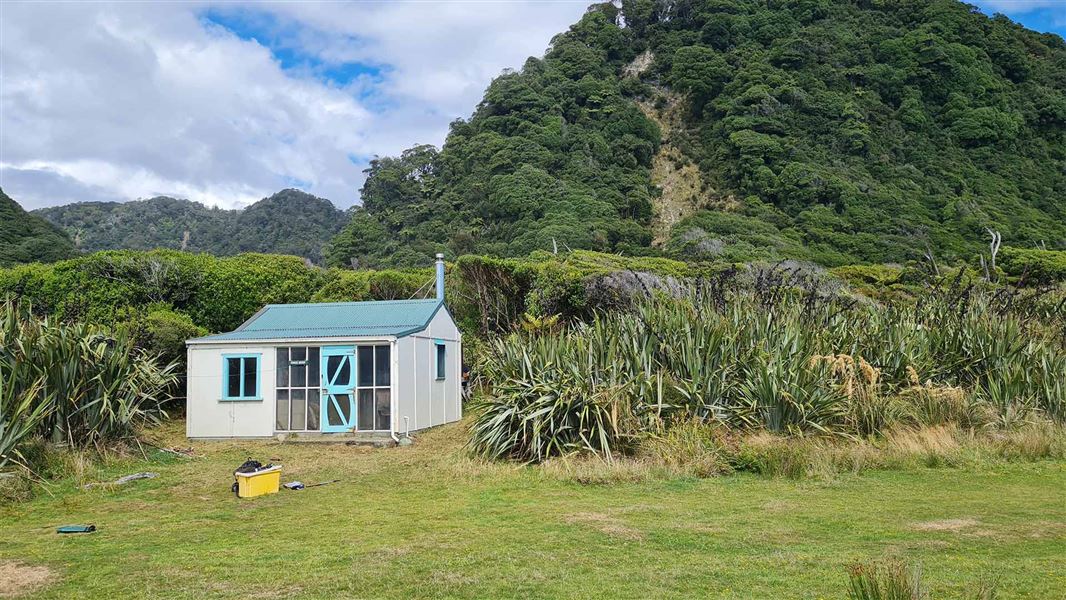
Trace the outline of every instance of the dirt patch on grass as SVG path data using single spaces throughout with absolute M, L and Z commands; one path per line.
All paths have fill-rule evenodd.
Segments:
M 566 522 L 572 524 L 581 524 L 590 526 L 606 535 L 617 538 L 635 541 L 643 539 L 643 533 L 638 530 L 628 526 L 620 520 L 606 513 L 583 512 L 572 515 L 566 518 Z
M 944 531 L 954 532 L 972 529 L 980 524 L 976 519 L 970 518 L 959 518 L 955 519 L 950 519 L 920 522 L 912 524 L 912 529 L 931 532 Z
M 43 566 L 34 566 L 15 561 L 0 561 L 0 598 L 17 598 L 26 597 L 50 584 L 58 578 L 50 568 Z

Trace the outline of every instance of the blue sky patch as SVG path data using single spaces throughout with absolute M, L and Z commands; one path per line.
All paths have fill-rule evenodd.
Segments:
M 322 37 L 321 33 L 310 29 L 294 20 L 284 21 L 269 12 L 244 8 L 208 8 L 200 13 L 200 20 L 207 26 L 219 27 L 246 41 L 254 41 L 270 51 L 283 70 L 313 77 L 325 83 L 344 87 L 365 77 L 371 83 L 379 83 L 389 66 L 356 62 L 331 62 L 314 52 L 307 49 L 301 41 L 306 37 Z M 348 41 L 356 42 L 355 38 L 348 38 Z
M 312 189 L 312 182 L 295 177 L 286 175 L 281 177 L 281 178 L 284 183 L 285 187 L 298 189 L 306 191 Z
M 1002 1 L 994 3 L 987 0 L 971 0 L 972 3 L 977 5 L 983 13 L 990 15 L 1002 13 L 1029 29 L 1041 32 L 1055 33 L 1066 38 L 1066 1 L 1059 3 L 1053 3 L 1049 2 L 1047 6 L 1032 8 L 1024 3 L 1018 3 L 1019 9 L 1013 9 L 1008 6 L 1004 7 Z

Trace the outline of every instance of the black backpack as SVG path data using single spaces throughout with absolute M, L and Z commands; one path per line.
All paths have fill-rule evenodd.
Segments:
M 238 494 L 238 484 L 236 476 L 236 473 L 253 473 L 264 468 L 264 466 L 258 461 L 250 459 L 246 461 L 235 470 L 234 481 L 231 487 L 231 490 L 235 495 Z M 268 467 L 272 465 L 267 465 Z

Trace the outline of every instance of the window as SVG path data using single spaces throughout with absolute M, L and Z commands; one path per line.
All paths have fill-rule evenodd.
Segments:
M 259 370 L 260 354 L 223 354 L 223 382 L 222 399 L 235 401 L 248 400 L 261 400 Z
M 275 431 L 318 431 L 320 427 L 320 413 L 321 409 L 320 396 L 320 349 L 316 347 L 277 347 L 276 352 L 276 416 Z
M 357 414 L 356 430 L 390 430 L 391 423 L 391 347 L 387 345 L 361 345 L 356 348 L 357 368 L 356 386 Z
M 446 377 L 446 345 L 442 342 L 435 342 L 435 350 L 436 380 L 444 380 Z

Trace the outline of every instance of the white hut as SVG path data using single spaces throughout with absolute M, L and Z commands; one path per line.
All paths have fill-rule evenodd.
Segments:
M 444 256 L 437 254 L 437 299 L 268 305 L 234 331 L 188 340 L 187 436 L 193 438 L 247 438 L 285 436 L 335 436 L 392 437 L 461 419 L 461 334 L 444 304 Z

